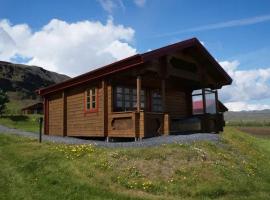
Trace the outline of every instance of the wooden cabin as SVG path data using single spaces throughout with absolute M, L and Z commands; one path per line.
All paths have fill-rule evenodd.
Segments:
M 28 106 L 21 109 L 22 114 L 26 115 L 29 114 L 43 114 L 43 103 L 39 103 L 41 102 L 37 103 L 36 103 Z
M 227 109 L 218 99 L 218 91 L 222 86 L 231 84 L 232 80 L 230 77 L 197 39 L 194 38 L 141 54 L 138 54 L 105 66 L 52 86 L 38 90 L 44 101 L 45 134 L 63 136 L 98 137 L 127 137 L 137 139 L 167 134 L 190 132 L 218 132 L 223 130 L 224 123 L 223 114 Z

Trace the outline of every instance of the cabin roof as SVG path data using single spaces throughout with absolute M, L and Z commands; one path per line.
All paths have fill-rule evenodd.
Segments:
M 211 55 L 206 49 L 199 41 L 196 37 L 191 39 L 186 40 L 170 45 L 141 54 L 137 54 L 121 60 L 107 65 L 103 67 L 96 69 L 65 81 L 48 87 L 37 90 L 38 94 L 43 96 L 47 94 L 68 88 L 77 85 L 79 85 L 88 81 L 94 80 L 125 70 L 140 66 L 148 61 L 161 57 L 165 55 L 191 47 L 196 47 L 204 57 L 206 57 L 210 64 L 216 68 L 218 73 L 222 76 L 222 85 L 227 85 L 231 84 L 232 80 L 231 78 Z

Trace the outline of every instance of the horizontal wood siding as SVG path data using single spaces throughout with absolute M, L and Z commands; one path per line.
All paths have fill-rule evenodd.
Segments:
M 48 134 L 50 135 L 54 135 L 63 136 L 63 101 L 62 92 L 59 92 L 59 93 L 52 95 L 48 98 L 48 107 L 49 105 L 48 112 L 49 117 L 48 122 Z
M 97 104 L 98 108 L 97 112 L 85 112 L 84 106 L 85 96 L 85 89 L 87 88 L 78 88 L 70 89 L 67 93 L 66 101 L 67 105 L 66 104 L 67 110 L 67 136 L 87 136 L 91 137 L 92 136 L 94 137 L 99 136 L 103 137 L 104 135 L 103 122 L 104 124 L 103 111 L 103 91 L 100 83 L 97 93 L 98 102 Z M 93 85 L 89 85 L 90 88 Z
M 167 91 L 166 92 L 166 110 L 171 116 L 184 117 L 188 117 L 190 113 L 190 104 L 187 100 L 187 95 L 185 92 L 176 90 L 177 89 L 171 89 Z

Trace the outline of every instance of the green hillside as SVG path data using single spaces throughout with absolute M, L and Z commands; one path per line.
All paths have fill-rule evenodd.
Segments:
M 31 66 L 0 61 L 0 81 L 1 89 L 7 92 L 11 102 L 7 105 L 8 109 L 7 110 L 7 114 L 18 114 L 21 108 L 34 103 L 41 101 L 41 100 L 38 96 L 35 91 L 40 88 L 48 86 L 57 83 L 67 80 L 69 77 L 65 75 L 59 74 L 54 72 L 48 71 L 40 67 L 35 66 Z
M 0 134 L 0 199 L 45 199 L 103 199 L 192 199 L 270 199 L 270 140 L 256 138 L 232 128 L 227 128 L 221 136 L 223 140 L 217 144 L 206 142 L 197 142 L 190 145 L 179 144 L 165 145 L 155 147 L 122 149 L 124 148 L 101 148 L 88 145 L 63 145 L 48 143 L 39 144 L 36 140 Z

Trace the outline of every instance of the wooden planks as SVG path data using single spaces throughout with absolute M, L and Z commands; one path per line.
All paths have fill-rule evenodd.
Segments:
M 103 137 L 104 135 L 104 128 L 103 130 L 104 125 L 103 118 L 104 120 L 103 113 L 104 108 L 103 99 L 103 91 L 99 83 L 97 86 L 97 95 L 98 101 L 97 105 L 98 107 L 97 112 L 85 112 L 84 108 L 85 94 L 85 89 L 88 87 L 78 88 L 70 89 L 67 94 L 67 100 L 66 98 L 67 108 L 67 136 L 81 136 L 94 137 L 98 136 Z M 89 87 L 93 87 L 93 85 L 89 85 Z
M 48 134 L 51 135 L 56 135 L 63 136 L 63 104 L 62 93 L 60 92 L 49 97 L 48 102 L 48 113 L 49 117 L 48 122 Z

